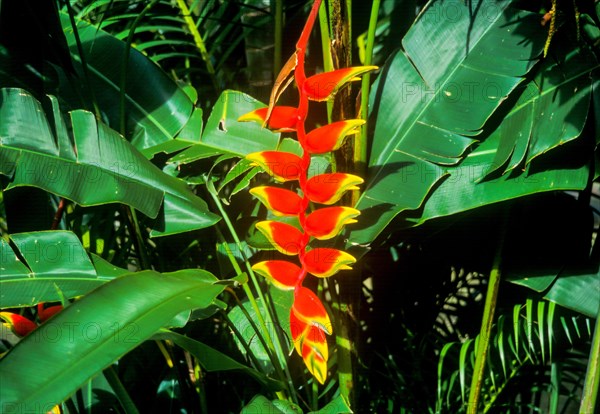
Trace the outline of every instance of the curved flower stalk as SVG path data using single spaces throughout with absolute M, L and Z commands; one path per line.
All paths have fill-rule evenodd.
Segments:
M 306 24 L 296 45 L 296 52 L 283 67 L 272 91 L 269 106 L 244 115 L 238 120 L 260 122 L 263 126 L 276 131 L 295 132 L 303 152 L 302 156 L 280 151 L 266 151 L 249 154 L 246 158 L 262 168 L 278 182 L 296 182 L 297 192 L 275 186 L 259 186 L 250 190 L 276 217 L 291 216 L 298 218 L 299 228 L 276 220 L 268 220 L 257 223 L 256 227 L 269 241 L 276 250 L 284 255 L 298 258 L 293 261 L 285 260 L 269 260 L 255 264 L 252 269 L 271 281 L 277 288 L 294 291 L 294 301 L 290 311 L 290 325 L 295 348 L 310 372 L 323 385 L 327 376 L 327 362 L 329 354 L 326 335 L 332 335 L 332 325 L 324 305 L 315 293 L 302 285 L 307 273 L 323 279 L 329 277 L 341 270 L 348 269 L 356 261 L 354 257 L 341 250 L 321 247 L 311 248 L 310 243 L 313 239 L 328 240 L 338 235 L 345 225 L 354 223 L 360 212 L 354 208 L 335 205 L 346 191 L 355 189 L 363 182 L 362 178 L 352 174 L 340 173 L 322 174 L 307 178 L 312 155 L 326 153 L 338 149 L 346 137 L 358 133 L 364 121 L 355 119 L 336 122 L 306 132 L 305 125 L 310 101 L 325 101 L 331 99 L 339 89 L 362 74 L 375 69 L 375 66 L 344 68 L 307 77 L 304 70 L 305 48 L 322 0 L 315 0 Z M 296 84 L 299 94 L 299 102 L 297 107 L 274 105 L 292 79 Z M 330 207 L 310 208 L 311 203 Z

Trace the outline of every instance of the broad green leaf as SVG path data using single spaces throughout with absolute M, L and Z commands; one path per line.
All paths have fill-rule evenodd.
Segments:
M 94 100 L 113 129 L 119 130 L 120 120 L 121 79 L 124 71 L 126 72 L 125 87 L 125 96 L 126 136 L 137 149 L 141 150 L 172 139 L 187 122 L 192 113 L 193 105 L 185 92 L 158 66 L 140 52 L 132 48 L 128 49 L 129 59 L 125 65 L 126 43 L 81 20 L 77 22 L 77 30 L 85 57 L 87 72 L 82 70 L 82 60 L 78 52 L 75 35 L 67 14 L 61 13 L 61 20 L 72 58 L 83 81 L 72 82 L 62 78 L 61 87 L 61 96 L 69 101 L 71 108 L 92 107 Z M 79 101 L 82 96 L 85 102 Z
M 9 237 L 15 248 L 15 251 L 5 240 L 0 238 L 0 308 L 32 306 L 41 302 L 52 302 L 61 300 L 60 291 L 67 299 L 83 295 L 117 277 L 129 273 L 128 270 L 116 268 L 97 256 L 90 258 L 75 234 L 67 231 L 44 231 L 39 232 L 13 234 Z
M 83 206 L 88 206 L 118 202 L 134 207 L 155 220 L 152 224 L 152 235 L 166 235 L 207 227 L 218 221 L 218 216 L 209 212 L 205 202 L 196 196 L 179 180 L 163 173 L 117 133 L 95 119 L 90 112 L 79 110 L 71 112 L 72 143 L 57 109 L 56 100 L 52 99 L 55 130 L 44 115 L 40 103 L 25 91 L 18 89 L 2 89 L 0 95 L 0 174 L 6 175 L 11 179 L 6 189 L 21 186 L 34 186 L 69 199 Z
M 600 307 L 600 275 L 597 265 L 594 272 L 586 274 L 580 274 L 572 272 L 561 273 L 554 283 L 544 296 L 544 298 L 570 309 L 574 310 L 592 318 L 596 318 Z
M 265 106 L 248 95 L 238 91 L 226 90 L 221 95 L 214 106 L 204 129 L 200 142 L 193 145 L 170 159 L 169 162 L 184 164 L 200 159 L 222 154 L 228 154 L 243 157 L 249 153 L 267 150 L 275 150 L 279 142 L 279 135 L 268 130 L 253 122 L 238 122 L 238 118 L 247 113 Z
M 536 165 L 530 164 L 525 171 L 518 171 L 492 179 L 483 180 L 489 168 L 493 165 L 496 149 L 499 143 L 499 136 L 495 134 L 489 137 L 458 166 L 452 169 L 451 175 L 440 184 L 427 200 L 422 208 L 418 213 L 418 218 L 412 219 L 417 224 L 433 218 L 446 216 L 493 203 L 546 191 L 583 189 L 587 184 L 589 173 L 589 159 L 577 159 L 577 153 L 574 154 L 575 160 L 562 168 L 546 169 L 538 169 Z M 568 151 L 563 151 L 566 156 Z
M 169 340 L 194 355 L 199 361 L 202 368 L 208 372 L 227 371 L 238 371 L 246 374 L 252 377 L 273 391 L 281 390 L 284 386 L 279 382 L 269 378 L 257 371 L 236 361 L 230 357 L 213 348 L 193 339 L 162 328 L 159 332 L 152 336 L 152 340 Z
M 6 355 L 0 360 L 0 399 L 8 408 L 7 413 L 35 407 L 47 407 L 44 412 L 65 399 L 82 385 L 127 352 L 154 334 L 175 316 L 185 310 L 209 307 L 230 281 L 220 281 L 206 271 L 195 269 L 162 274 L 152 271 L 145 271 L 124 276 L 105 284 L 63 310 L 22 340 Z
M 274 414 L 302 414 L 302 409 L 293 403 L 286 400 L 270 400 L 262 395 L 258 394 L 252 399 L 249 404 L 242 408 L 239 414 L 261 414 L 265 413 Z
M 350 236 L 350 243 L 369 244 L 394 217 L 403 211 L 418 209 L 433 189 L 447 174 L 445 167 L 459 163 L 492 114 L 513 91 L 534 64 L 542 48 L 545 34 L 539 25 L 539 15 L 508 8 L 509 2 L 484 0 L 472 11 L 473 5 L 459 0 L 430 3 L 403 40 L 404 51 L 398 52 L 382 70 L 372 90 L 371 105 L 375 120 L 375 131 L 369 163 L 367 185 L 356 207 L 362 211 L 360 227 L 356 225 Z M 453 16 L 452 24 L 440 24 L 440 16 Z
M 342 395 L 339 395 L 319 410 L 310 412 L 307 414 L 349 414 L 353 413 L 347 402 Z
M 504 174 L 509 173 L 551 150 L 579 137 L 583 129 L 589 109 L 592 84 L 590 72 L 599 66 L 597 60 L 586 49 L 580 49 L 569 52 L 558 61 L 551 59 L 544 61 L 535 79 L 528 83 L 511 111 L 505 118 L 498 129 L 492 132 L 501 136 L 494 160 L 488 172 L 489 173 L 499 170 Z

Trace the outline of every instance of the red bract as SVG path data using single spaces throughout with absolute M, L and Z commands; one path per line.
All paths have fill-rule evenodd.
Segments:
M 351 269 L 350 265 L 355 263 L 356 259 L 352 255 L 340 250 L 329 248 L 316 248 L 311 250 L 304 255 L 304 267 L 307 271 L 315 276 L 322 278 L 330 277 L 340 270 L 346 270 Z
M 311 236 L 321 240 L 329 239 L 339 234 L 343 226 L 347 224 L 355 223 L 354 217 L 356 217 L 361 213 L 354 208 L 339 206 L 318 209 L 311 213 L 306 219 L 304 227 L 305 231 Z
M 342 144 L 347 135 L 358 133 L 358 128 L 363 125 L 365 121 L 355 119 L 335 122 L 315 129 L 306 135 L 306 140 L 305 149 L 312 154 L 320 154 L 330 152 L 338 149 Z
M 297 216 L 302 210 L 302 200 L 300 196 L 289 190 L 276 187 L 266 186 L 259 186 L 250 190 L 250 193 L 259 199 L 274 215 L 281 216 Z
M 30 320 L 18 314 L 13 313 L 9 312 L 0 312 L 0 319 L 4 320 L 6 326 L 10 329 L 18 336 L 22 337 L 27 335 L 35 329 L 37 328 L 37 324 Z
M 297 119 L 297 108 L 286 106 L 277 106 L 272 108 L 271 114 L 268 114 L 268 107 L 262 108 L 246 114 L 238 119 L 240 121 L 255 121 L 267 126 L 268 128 L 278 132 L 290 132 L 295 130 Z M 268 121 L 267 120 L 267 115 L 270 115 Z
M 248 154 L 246 158 L 258 165 L 276 180 L 282 182 L 296 180 L 300 177 L 302 160 L 301 158 L 294 154 L 278 151 L 264 151 Z
M 256 224 L 257 229 L 266 237 L 274 248 L 286 255 L 297 255 L 301 266 L 284 260 L 269 260 L 253 265 L 253 270 L 270 280 L 276 287 L 287 290 L 294 290 L 294 299 L 290 313 L 290 326 L 295 349 L 301 355 L 308 370 L 322 385 L 327 377 L 327 362 L 329 354 L 326 336 L 332 333 L 331 321 L 324 305 L 316 294 L 301 284 L 307 273 L 322 278 L 329 277 L 341 270 L 349 269 L 356 259 L 344 251 L 328 248 L 309 248 L 312 239 L 326 240 L 337 236 L 345 225 L 352 224 L 361 212 L 351 207 L 337 206 L 321 208 L 311 212 L 309 208 L 310 202 L 329 205 L 338 202 L 346 191 L 356 190 L 363 179 L 352 174 L 338 173 L 323 174 L 308 178 L 308 170 L 311 163 L 311 154 L 322 154 L 338 149 L 346 136 L 358 133 L 365 121 L 359 120 L 344 120 L 317 128 L 306 134 L 305 122 L 308 114 L 309 101 L 323 101 L 329 99 L 342 87 L 362 74 L 377 68 L 373 66 L 345 68 L 306 77 L 304 67 L 306 45 L 317 15 L 321 0 L 315 0 L 306 24 L 296 45 L 296 51 L 283 67 L 272 90 L 268 107 L 257 110 L 240 117 L 240 121 L 254 120 L 276 131 L 295 132 L 303 151 L 302 156 L 280 151 L 266 151 L 249 154 L 245 157 L 262 168 L 278 182 L 292 181 L 297 186 L 301 195 L 288 189 L 269 186 L 262 186 L 249 190 L 276 216 L 297 216 L 300 228 L 274 220 L 263 221 Z M 299 93 L 298 107 L 276 106 L 276 102 L 294 79 Z
M 358 67 L 344 68 L 311 76 L 303 83 L 303 91 L 306 95 L 308 99 L 316 101 L 323 101 L 332 98 L 338 90 L 350 81 L 358 80 L 357 76 L 376 69 L 376 66 L 364 66 Z
M 21 315 L 10 312 L 0 312 L 0 320 L 4 320 L 6 326 L 10 329 L 18 336 L 23 337 L 27 335 L 39 326 L 36 323 Z M 37 308 L 38 310 L 38 320 L 42 323 L 58 312 L 63 309 L 62 305 L 56 305 L 45 308 L 43 303 L 39 303 Z
M 300 280 L 302 269 L 293 263 L 282 260 L 272 260 L 260 262 L 252 266 L 253 270 L 270 280 L 274 285 L 283 290 L 290 290 L 295 289 Z
M 310 201 L 328 205 L 335 203 L 341 198 L 346 191 L 358 189 L 357 185 L 363 183 L 363 179 L 355 175 L 342 173 L 332 173 L 330 174 L 323 174 L 315 176 L 309 179 L 306 184 L 305 192 Z
M 291 225 L 275 221 L 262 221 L 256 224 L 256 228 L 266 237 L 276 250 L 287 255 L 298 255 L 302 249 L 302 233 L 296 228 Z

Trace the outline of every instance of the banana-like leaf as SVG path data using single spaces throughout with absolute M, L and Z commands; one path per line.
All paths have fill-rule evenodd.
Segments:
M 90 258 L 75 233 L 64 231 L 43 231 L 38 232 L 13 234 L 9 236 L 15 250 L 5 240 L 0 238 L 0 308 L 33 306 L 41 302 L 61 301 L 61 294 L 67 299 L 83 295 L 114 278 L 129 273 L 127 270 L 117 268 L 97 256 Z
M 375 133 L 369 163 L 367 186 L 356 207 L 362 211 L 361 220 L 362 228 L 355 227 L 350 236 L 350 243 L 369 244 L 394 217 L 403 211 L 418 209 L 433 189 L 447 174 L 445 166 L 455 165 L 461 161 L 492 114 L 511 94 L 535 63 L 542 49 L 545 34 L 539 26 L 539 15 L 509 8 L 510 1 L 485 0 L 475 3 L 453 0 L 430 3 L 403 40 L 404 51 L 398 52 L 384 68 L 372 90 L 371 104 L 375 119 Z M 452 25 L 442 24 L 450 15 L 453 20 Z
M 270 400 L 262 395 L 258 394 L 252 398 L 252 399 L 240 412 L 240 414 L 246 414 L 267 412 L 273 414 L 298 414 L 302 413 L 302 409 L 290 401 L 282 400 Z
M 199 130 L 194 139 L 194 143 L 188 146 L 188 148 L 171 158 L 168 162 L 180 164 L 186 164 L 201 159 L 223 154 L 242 157 L 250 153 L 276 149 L 279 143 L 279 135 L 253 122 L 238 122 L 238 118 L 247 113 L 265 106 L 263 104 L 248 95 L 238 91 L 226 90 L 222 94 L 214 106 L 201 136 Z M 149 149 L 157 153 L 161 147 Z
M 415 216 L 406 218 L 416 225 L 433 218 L 447 216 L 489 204 L 546 191 L 565 190 L 582 190 L 587 186 L 590 176 L 590 162 L 593 152 L 593 141 L 582 134 L 589 113 L 592 93 L 598 82 L 589 74 L 599 67 L 597 60 L 583 49 L 564 53 L 558 60 L 545 60 L 534 79 L 524 86 L 511 110 L 489 137 L 458 166 L 447 168 L 450 176 L 438 186 Z M 586 258 L 589 247 L 583 246 L 580 266 L 555 266 L 557 260 L 578 243 L 567 241 L 569 245 L 558 254 L 552 252 L 552 247 L 539 253 L 548 257 L 545 263 L 540 263 L 535 272 L 529 271 L 511 275 L 511 281 L 545 293 L 545 298 L 589 316 L 595 316 L 600 305 L 600 293 L 598 285 L 598 259 Z M 535 255 L 524 261 L 531 268 Z M 592 237 L 584 233 L 588 227 L 586 221 L 583 237 L 585 241 Z M 522 257 L 523 250 L 518 250 L 515 257 Z M 579 211 L 575 217 L 587 214 Z M 550 263 L 555 267 L 548 272 Z M 551 155 L 561 156 L 559 161 Z
M 91 113 L 81 110 L 71 111 L 72 139 L 62 118 L 55 98 L 50 98 L 53 115 L 52 123 L 46 119 L 40 103 L 25 91 L 18 89 L 2 89 L 0 95 L 0 173 L 10 178 L 7 189 L 19 186 L 35 186 L 85 206 L 113 203 L 123 203 L 135 208 L 154 220 L 152 224 L 152 234 L 157 236 L 178 233 L 207 227 L 218 221 L 218 217 L 209 211 L 205 202 L 193 194 L 183 182 L 160 171 L 115 131 L 97 121 Z
M 27 336 L 0 360 L 0 399 L 3 403 L 3 412 L 21 412 L 25 411 L 46 412 L 69 396 L 83 384 L 140 343 L 148 339 L 182 311 L 198 308 L 203 309 L 212 305 L 216 298 L 231 281 L 220 281 L 206 271 L 194 269 L 162 274 L 152 271 L 145 271 L 124 276 L 105 284 L 64 309 Z
M 71 55 L 81 79 L 74 81 L 65 78 L 61 78 L 61 97 L 67 100 L 72 108 L 92 108 L 95 104 L 108 119 L 111 128 L 118 130 L 121 120 L 121 111 L 120 107 L 122 78 L 125 72 L 125 86 L 124 90 L 125 102 L 126 130 L 125 135 L 135 147 L 141 150 L 172 139 L 187 122 L 192 113 L 193 104 L 186 94 L 162 69 L 141 53 L 133 48 L 128 49 L 125 42 L 82 20 L 77 22 L 77 32 L 80 39 L 85 59 L 80 57 L 74 32 L 67 14 L 61 13 L 61 20 Z M 126 52 L 130 58 L 125 62 Z M 83 69 L 84 62 L 88 70 Z

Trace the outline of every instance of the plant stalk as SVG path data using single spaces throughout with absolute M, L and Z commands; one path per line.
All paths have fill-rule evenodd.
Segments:
M 370 89 L 370 83 L 371 79 L 370 72 L 368 72 L 362 76 L 361 92 L 360 117 L 366 123 L 362 126 L 360 135 L 355 138 L 354 145 L 353 161 L 357 174 L 364 177 L 366 176 L 366 171 L 368 151 L 368 108 Z M 374 0 L 372 5 L 368 31 L 364 65 L 368 66 L 372 64 L 373 52 L 376 31 L 380 5 L 380 0 Z M 352 206 L 357 204 L 360 193 L 357 190 L 353 194 Z
M 274 10 L 274 67 L 273 74 L 277 74 L 281 70 L 282 64 L 282 49 L 283 27 L 283 4 L 282 0 L 271 0 L 271 10 Z
M 469 392 L 469 396 L 467 410 L 467 414 L 477 414 L 478 405 L 483 381 L 485 365 L 488 353 L 491 333 L 501 277 L 501 272 L 500 268 L 507 220 L 505 218 L 503 221 L 499 243 L 490 274 L 483 316 L 476 353 L 475 366 Z
M 293 400 L 296 402 L 296 396 L 293 391 L 291 377 L 288 366 L 285 362 L 284 350 L 278 336 L 277 335 L 271 336 L 267 323 L 274 327 L 274 319 L 268 306 L 264 295 L 253 270 L 243 252 L 243 247 L 241 242 L 227 213 L 223 207 L 218 197 L 214 192 L 209 190 L 208 192 L 211 196 L 221 215 L 244 260 L 247 272 L 259 298 L 265 310 L 267 321 L 265 320 L 252 291 L 246 282 L 242 286 L 257 316 L 258 324 L 262 333 L 268 349 L 275 357 L 274 366 L 278 367 L 278 373 L 283 368 L 285 375 L 280 376 L 283 381 L 284 376 L 288 382 L 288 387 Z M 242 272 L 236 262 L 234 267 L 237 271 Z M 282 395 L 277 394 L 280 399 L 284 399 Z M 211 184 L 208 180 L 207 186 Z
M 325 3 L 323 2 L 319 9 L 319 23 L 321 38 L 321 42 L 323 62 L 323 71 L 326 72 L 333 71 L 334 69 L 331 48 L 331 38 L 329 26 L 329 20 Z M 333 100 L 327 100 L 326 103 L 328 122 L 332 123 Z
M 589 414 L 595 412 L 595 408 L 597 408 L 598 394 L 600 386 L 600 309 L 599 309 L 596 320 L 590 353 L 584 385 L 579 414 Z
M 204 41 L 194 21 L 191 16 L 191 13 L 185 1 L 186 0 L 177 0 L 177 4 L 181 11 L 184 21 L 194 40 L 196 46 L 202 58 L 205 63 L 215 91 L 219 90 L 218 82 L 217 82 L 215 74 L 215 69 L 212 63 Z

